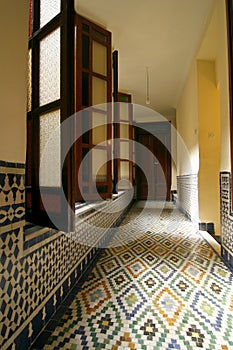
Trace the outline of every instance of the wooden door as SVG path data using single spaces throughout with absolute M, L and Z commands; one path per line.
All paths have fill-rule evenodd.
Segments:
M 153 140 L 153 152 L 156 158 L 156 160 L 154 164 L 154 182 L 153 180 L 154 188 L 154 199 L 159 200 L 170 200 L 171 176 L 171 162 L 170 155 L 167 150 L 165 146 L 156 138 L 152 136 Z
M 161 132 L 161 134 L 158 138 L 151 134 L 146 130 L 136 127 L 136 141 L 146 147 L 149 151 L 146 156 L 141 152 L 136 152 L 136 162 L 141 165 L 137 167 L 136 175 L 137 195 L 137 200 L 170 200 L 171 178 L 171 158 L 169 150 L 170 140 L 170 133 Z
M 153 163 L 152 154 L 148 153 L 148 157 L 145 157 L 143 153 L 139 151 L 136 154 L 137 164 L 140 164 L 140 167 L 137 167 L 136 177 L 137 189 L 137 198 L 141 200 L 152 199 L 154 199 L 155 195 L 154 190 L 153 180 L 155 176 L 154 173 L 154 168 Z M 147 134 L 139 134 L 137 139 L 137 143 L 138 142 L 144 146 L 153 153 L 153 142 L 151 135 Z M 147 173 L 144 172 L 143 169 L 147 169 Z

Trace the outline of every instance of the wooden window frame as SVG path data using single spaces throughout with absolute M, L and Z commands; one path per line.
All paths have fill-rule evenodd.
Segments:
M 61 123 L 74 113 L 74 0 L 61 0 L 61 12 L 40 29 L 40 0 L 31 0 L 30 10 L 32 13 L 32 17 L 29 22 L 29 39 L 28 46 L 32 51 L 32 93 L 31 98 L 32 102 L 31 109 L 27 114 L 27 133 L 28 141 L 26 165 L 26 220 L 41 226 L 55 227 L 43 206 L 41 199 L 41 189 L 39 185 L 39 131 L 39 116 L 51 112 L 60 108 Z M 61 30 L 61 44 L 60 49 L 61 55 L 60 60 L 61 64 L 60 79 L 60 99 L 44 105 L 40 107 L 39 100 L 39 49 L 40 41 L 60 26 Z M 57 219 L 62 212 L 63 223 L 60 222 L 59 228 L 63 228 L 66 232 L 72 230 L 74 224 L 69 213 L 69 205 L 74 211 L 74 197 L 72 191 L 74 180 L 72 164 L 73 156 L 71 149 L 64 162 L 62 176 L 62 187 L 67 199 L 67 203 L 60 202 L 59 212 L 57 215 Z M 61 192 L 54 188 L 45 188 L 44 190 L 48 196 L 55 196 L 59 202 Z M 63 138 L 69 138 L 71 134 L 65 135 L 63 134 L 61 138 L 61 146 Z M 62 157 L 62 146 L 61 148 L 61 159 Z
M 87 137 L 89 142 L 84 142 L 81 136 L 76 142 L 75 148 L 76 170 L 75 181 L 76 185 L 75 192 L 75 201 L 83 201 L 83 197 L 81 187 L 86 187 L 88 191 L 85 195 L 84 200 L 98 200 L 100 195 L 104 199 L 112 197 L 112 169 L 111 160 L 107 164 L 107 181 L 101 182 L 96 181 L 96 187 L 106 187 L 107 191 L 102 193 L 95 194 L 93 190 L 92 169 L 90 172 L 88 181 L 81 181 L 78 176 L 82 162 L 82 150 L 85 149 L 89 152 L 93 147 L 101 149 L 101 146 L 95 146 L 92 141 L 91 116 L 90 117 L 91 112 L 99 112 L 101 111 L 93 106 L 92 85 L 92 78 L 95 77 L 106 81 L 107 87 L 107 102 L 112 102 L 112 64 L 111 57 L 112 53 L 111 38 L 111 32 L 110 32 L 89 20 L 77 14 L 75 16 L 75 40 L 76 44 L 75 51 L 75 55 L 76 59 L 75 64 L 75 110 L 77 113 L 86 109 L 86 113 L 89 113 L 89 121 L 90 129 Z M 107 69 L 106 76 L 93 71 L 92 62 L 92 42 L 94 41 L 98 42 L 106 47 L 107 51 Z M 89 37 L 89 63 L 88 68 L 84 68 L 82 62 L 82 35 Z M 81 78 L 84 73 L 88 74 L 88 103 L 84 105 L 82 93 L 83 93 L 82 82 Z M 107 129 L 107 139 L 111 140 L 112 136 L 111 117 L 111 110 L 109 106 L 106 112 L 101 112 L 106 115 L 108 120 Z M 85 112 L 81 112 L 78 117 L 76 128 L 82 131 L 82 122 L 81 117 Z M 102 41 L 101 38 L 94 38 L 94 31 L 101 33 L 106 37 L 106 41 Z M 106 149 L 108 155 L 108 159 L 111 159 L 111 146 L 102 147 L 102 149 Z M 89 28 L 89 32 L 84 29 L 84 25 Z M 90 168 L 91 170 L 91 164 L 89 164 Z
M 118 171 L 117 178 L 119 181 L 120 177 L 120 170 L 121 162 L 124 162 L 129 164 L 129 182 L 131 186 L 124 187 L 120 187 L 120 190 L 126 190 L 132 188 L 133 184 L 133 113 L 132 96 L 129 94 L 121 92 L 118 92 L 118 103 L 127 103 L 128 105 L 128 119 L 123 119 L 121 118 L 119 108 L 118 109 L 119 115 L 118 113 L 117 134 L 119 135 L 118 142 L 117 146 L 119 151 L 118 154 L 119 158 L 117 158 L 117 173 Z M 120 144 L 121 142 L 125 142 L 129 144 L 129 159 L 124 161 L 121 157 Z M 120 127 L 121 123 L 122 123 L 129 126 L 128 127 L 129 136 L 128 140 L 123 141 L 121 138 Z

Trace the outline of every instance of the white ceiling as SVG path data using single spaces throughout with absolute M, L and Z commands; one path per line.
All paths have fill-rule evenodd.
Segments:
M 197 53 L 213 7 L 214 0 L 98 0 L 75 0 L 77 12 L 103 26 L 113 33 L 112 44 L 114 49 L 119 51 L 119 87 L 121 91 L 132 93 L 134 103 L 145 105 L 146 93 L 146 67 L 149 67 L 150 96 L 151 102 L 150 107 L 167 116 L 173 115 L 190 66 L 195 54 Z

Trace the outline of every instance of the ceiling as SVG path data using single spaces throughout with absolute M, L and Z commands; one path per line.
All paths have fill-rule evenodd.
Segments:
M 185 81 L 189 68 L 196 53 L 197 53 L 213 7 L 214 0 L 98 0 L 76 0 L 75 8 L 78 13 L 101 25 L 112 32 L 112 44 L 114 49 L 119 51 L 119 89 L 124 92 L 132 93 L 133 103 L 145 105 L 146 95 L 146 67 L 148 67 L 149 75 L 149 87 L 151 103 L 149 107 L 166 116 L 174 116 L 177 103 Z

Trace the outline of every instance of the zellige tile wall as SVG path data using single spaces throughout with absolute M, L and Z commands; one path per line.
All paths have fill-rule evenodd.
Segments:
M 85 233 L 85 226 L 77 228 L 80 236 L 86 237 L 85 241 L 80 242 L 59 232 L 54 234 L 32 246 L 25 244 L 28 237 L 24 234 L 25 220 L 25 189 L 24 185 L 25 173 L 25 164 L 0 162 L 0 243 L 1 249 L 0 253 L 1 265 L 0 288 L 1 311 L 0 316 L 0 350 L 22 350 L 22 344 L 26 350 L 35 339 L 56 310 L 74 284 L 80 279 L 88 266 L 99 251 L 99 247 L 104 246 L 108 236 L 108 228 L 116 223 L 122 215 L 127 199 L 127 194 L 119 197 L 113 201 L 106 201 L 106 207 L 111 206 L 111 210 L 116 212 L 112 216 L 101 213 L 95 214 L 96 225 L 103 221 L 106 231 L 100 235 L 92 236 L 93 231 L 89 235 Z

